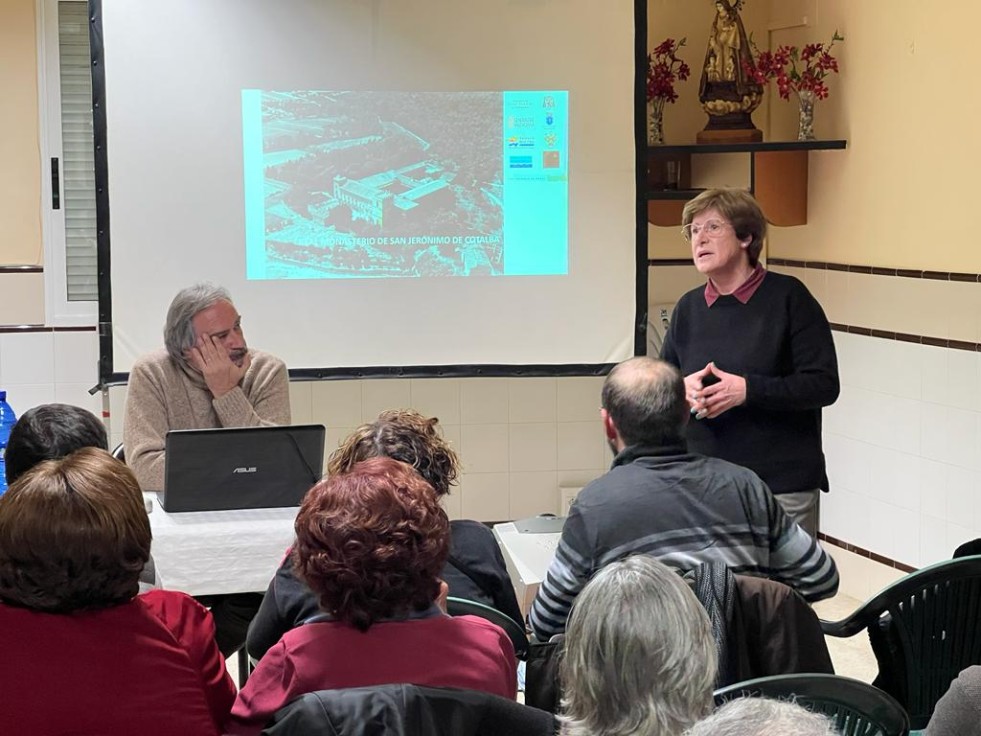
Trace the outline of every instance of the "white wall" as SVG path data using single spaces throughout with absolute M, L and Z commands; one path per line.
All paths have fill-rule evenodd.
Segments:
M 323 423 L 327 428 L 327 452 L 360 423 L 373 420 L 382 409 L 412 407 L 427 415 L 439 417 L 445 435 L 460 454 L 464 468 L 462 478 L 445 503 L 450 516 L 490 521 L 510 519 L 559 510 L 559 486 L 579 487 L 607 470 L 612 456 L 607 447 L 599 417 L 601 377 L 568 378 L 408 379 L 292 383 L 290 390 L 294 423 Z M 44 332 L 0 334 L 0 387 L 8 391 L 8 399 L 18 416 L 33 406 L 54 401 L 80 405 L 100 415 L 103 408 L 102 395 L 90 396 L 87 390 L 97 382 L 97 336 L 92 332 Z M 111 447 L 122 440 L 126 387 L 111 388 L 108 423 Z

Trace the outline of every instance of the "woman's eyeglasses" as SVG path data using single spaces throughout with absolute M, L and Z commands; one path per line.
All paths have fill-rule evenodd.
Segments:
M 713 219 L 697 225 L 693 224 L 685 225 L 681 230 L 683 236 L 688 242 L 699 236 L 703 232 L 710 238 L 718 238 L 725 232 L 726 228 L 731 228 L 730 224 L 723 221 Z

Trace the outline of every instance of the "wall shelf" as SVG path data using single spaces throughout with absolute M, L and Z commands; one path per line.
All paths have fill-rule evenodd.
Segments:
M 681 215 L 685 202 L 697 195 L 702 190 L 690 188 L 691 156 L 706 154 L 750 154 L 750 189 L 765 212 L 770 223 L 777 226 L 791 226 L 807 224 L 807 189 L 809 152 L 817 150 L 840 150 L 846 148 L 847 140 L 794 141 L 649 146 L 647 150 L 648 170 L 648 220 L 656 226 L 675 226 L 681 224 Z M 666 176 L 669 162 L 676 162 L 681 175 L 669 188 Z

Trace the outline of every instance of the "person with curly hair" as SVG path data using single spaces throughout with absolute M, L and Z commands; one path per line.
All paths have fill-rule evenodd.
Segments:
M 277 710 L 300 695 L 314 691 L 398 683 L 477 690 L 513 699 L 516 694 L 516 660 L 510 639 L 497 625 L 473 616 L 448 617 L 441 607 L 448 590 L 439 576 L 449 552 L 449 522 L 432 487 L 407 464 L 388 458 L 372 458 L 319 482 L 305 497 L 295 524 L 297 538 L 294 555 L 297 572 L 315 594 L 324 614 L 288 632 L 267 652 L 239 694 L 225 727 L 227 733 L 244 736 L 258 734 Z
M 374 457 L 390 457 L 412 466 L 433 488 L 439 498 L 448 494 L 459 473 L 459 458 L 441 434 L 437 418 L 426 417 L 414 410 L 389 410 L 380 414 L 376 421 L 361 426 L 352 433 L 331 456 L 328 463 L 328 474 L 332 476 L 347 472 L 359 462 Z M 488 526 L 472 520 L 455 520 L 450 522 L 450 551 L 439 577 L 447 584 L 451 596 L 491 605 L 520 623 L 522 617 L 500 548 Z M 293 553 L 286 556 L 269 586 L 258 613 L 250 626 L 247 639 L 247 649 L 251 657 L 258 659 L 288 631 L 321 612 L 316 595 L 296 576 Z
M 102 449 L 83 448 L 61 459 L 45 460 L 19 476 L 0 500 L 0 626 L 4 666 L 0 672 L 0 733 L 47 734 L 217 734 L 233 703 L 236 691 L 214 639 L 214 623 L 207 609 L 179 591 L 154 590 L 138 595 L 139 577 L 149 557 L 152 533 L 135 474 Z

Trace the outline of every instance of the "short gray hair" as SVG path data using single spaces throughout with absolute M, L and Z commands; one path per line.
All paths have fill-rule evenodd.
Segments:
M 649 734 L 653 736 L 680 736 L 684 729 L 711 712 L 718 659 L 709 619 L 693 592 L 677 573 L 652 557 L 640 555 L 613 562 L 595 575 L 575 601 L 566 630 L 565 649 L 560 668 L 563 691 L 562 733 L 571 736 L 612 736 L 622 734 Z
M 201 282 L 181 290 L 173 299 L 168 310 L 164 327 L 164 343 L 170 357 L 181 364 L 186 364 L 185 352 L 194 345 L 196 338 L 192 324 L 193 317 L 201 311 L 221 301 L 232 302 L 229 292 L 225 288 L 206 282 Z
M 686 732 L 685 736 L 837 736 L 838 732 L 826 716 L 812 712 L 795 703 L 759 697 L 744 697 L 730 701 Z

